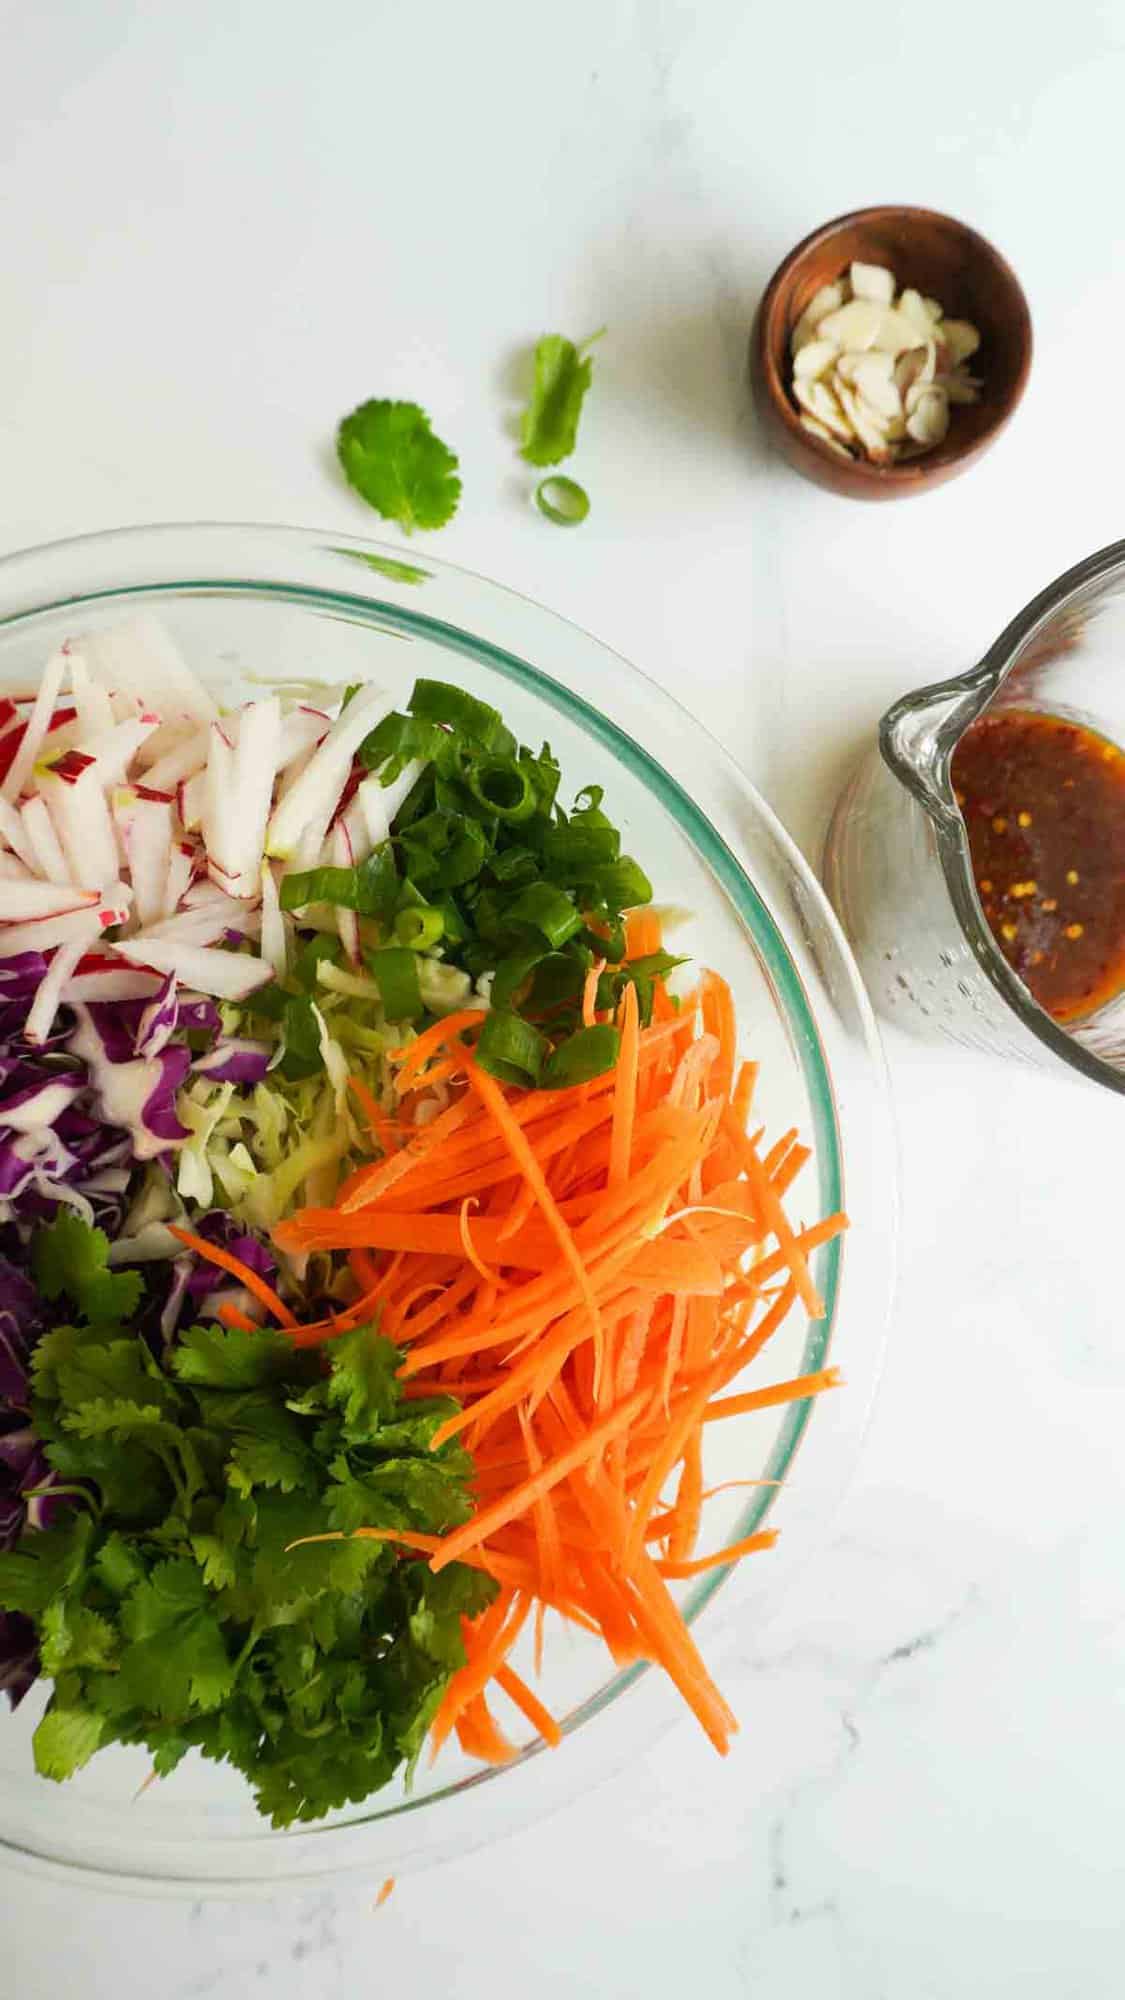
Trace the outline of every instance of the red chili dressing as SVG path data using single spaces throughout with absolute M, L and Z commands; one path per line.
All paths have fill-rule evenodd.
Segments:
M 1000 950 L 1037 1001 L 1058 1022 L 1073 1022 L 1097 1010 L 1125 987 L 1125 754 L 1106 738 L 1065 718 L 1031 711 L 1003 710 L 981 717 L 962 736 L 952 759 L 951 778 L 967 831 L 974 876 L 983 911 Z

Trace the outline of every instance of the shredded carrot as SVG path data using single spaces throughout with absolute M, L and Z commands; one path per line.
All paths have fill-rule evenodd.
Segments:
M 230 1252 L 179 1226 L 170 1225 L 171 1233 L 187 1247 L 203 1259 L 226 1271 L 256 1296 L 278 1323 L 290 1330 L 297 1329 L 297 1319 L 266 1280 Z
M 261 1331 L 259 1324 L 229 1301 L 219 1301 L 214 1308 L 215 1316 L 221 1323 L 229 1327 L 248 1332 Z
M 662 948 L 663 940 L 661 919 L 657 912 L 647 906 L 628 911 L 625 921 L 625 957 L 627 961 L 650 956 L 659 952 Z
M 386 1902 L 396 1887 L 396 1877 L 389 1876 L 382 1882 L 375 1901 L 375 1908 L 379 1910 Z
M 505 1663 L 496 1670 L 495 1678 L 497 1683 L 549 1744 L 556 1746 L 562 1741 L 562 1732 L 556 1720 L 517 1673 Z
M 406 1397 L 451 1396 L 457 1411 L 434 1430 L 433 1449 L 457 1437 L 472 1457 L 473 1515 L 440 1537 L 373 1526 L 356 1532 L 399 1544 L 403 1560 L 466 1564 L 494 1578 L 499 1596 L 480 1618 L 461 1621 L 466 1663 L 451 1676 L 431 1731 L 435 1749 L 453 1735 L 469 1754 L 497 1763 L 516 1755 L 488 1705 L 496 1688 L 549 1744 L 562 1730 L 509 1659 L 530 1618 L 529 1651 L 539 1661 L 546 1609 L 603 1641 L 617 1666 L 650 1659 L 667 1673 L 721 1752 L 737 1723 L 707 1671 L 670 1587 L 773 1546 L 768 1526 L 701 1554 L 708 1499 L 732 1485 L 776 1485 L 771 1479 L 704 1483 L 714 1422 L 798 1402 L 837 1386 L 831 1366 L 781 1381 L 750 1374 L 791 1312 L 823 1313 L 809 1260 L 847 1225 L 842 1214 L 795 1229 L 784 1209 L 785 1190 L 810 1155 L 794 1130 L 770 1144 L 747 1128 L 759 1069 L 740 1057 L 735 1009 L 725 982 L 709 974 L 676 1002 L 656 979 L 648 1025 L 641 1025 L 636 986 L 626 985 L 618 1010 L 619 1052 L 614 1070 L 568 1090 L 510 1091 L 477 1064 L 470 1042 L 485 1013 L 469 1008 L 438 1023 L 394 1055 L 397 1115 L 357 1088 L 374 1156 L 351 1175 L 330 1207 L 305 1208 L 277 1227 L 276 1242 L 289 1252 L 344 1252 L 360 1295 L 350 1306 L 292 1334 L 296 1344 L 316 1345 L 373 1316 L 406 1353 L 400 1376 Z M 183 1239 L 240 1278 L 278 1319 L 287 1309 L 251 1271 L 182 1232 Z M 626 920 L 627 956 L 660 950 L 659 920 L 637 911 Z M 412 1094 L 441 1079 L 449 1102 L 425 1127 L 412 1123 Z M 583 1020 L 595 1022 L 600 965 L 584 981 Z

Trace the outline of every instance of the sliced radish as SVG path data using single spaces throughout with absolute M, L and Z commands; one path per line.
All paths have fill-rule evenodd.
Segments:
M 341 824 L 346 828 L 354 864 L 358 864 L 367 858 L 372 848 L 372 844 L 365 814 L 354 798 L 337 824 Z
M 121 788 L 112 795 L 113 818 L 124 853 L 134 892 L 137 918 L 142 927 L 153 923 L 163 914 L 173 840 L 173 808 L 170 799 L 140 794 L 135 788 Z
M 178 716 L 209 722 L 219 713 L 213 699 L 184 660 L 166 628 L 152 615 L 144 614 L 120 624 L 82 635 L 77 642 L 94 680 L 111 691 L 127 694 L 145 708 L 156 709 L 168 720 Z
M 205 771 L 200 770 L 188 779 L 180 783 L 177 792 L 179 816 L 185 831 L 195 831 L 201 828 L 205 809 L 207 784 Z
M 262 862 L 260 874 L 261 906 L 261 948 L 263 957 L 271 966 L 277 977 L 282 978 L 286 975 L 288 960 L 286 923 L 280 905 L 277 883 L 272 866 L 267 860 Z
M 330 727 L 330 718 L 321 712 L 302 706 L 291 710 L 283 716 L 281 724 L 278 770 L 279 774 L 288 772 L 300 758 L 307 758 L 325 737 Z
M 0 881 L 33 881 L 37 879 L 22 861 L 11 850 L 0 849 Z
M 158 971 L 174 973 L 184 986 L 213 997 L 235 1001 L 245 998 L 273 978 L 272 967 L 263 959 L 219 949 L 180 944 L 159 939 L 115 941 L 113 949 L 132 962 L 151 967 Z
M 66 782 L 56 771 L 44 772 L 39 779 L 40 792 L 46 804 L 65 857 L 69 875 L 83 887 L 98 889 L 115 880 L 118 874 L 119 862 L 113 823 L 104 792 L 99 782 L 96 764 L 91 766 L 74 782 Z
M 28 837 L 21 815 L 8 800 L 0 798 L 0 837 L 7 845 L 33 873 L 39 873 L 35 852 Z
M 114 724 L 105 732 L 82 741 L 78 747 L 81 752 L 93 758 L 98 768 L 98 780 L 104 787 L 122 783 L 140 745 L 154 732 L 158 725 L 155 717 L 138 717 Z
M 46 805 L 38 794 L 25 801 L 20 809 L 20 816 L 28 842 L 40 872 L 56 881 L 67 879 L 70 872 Z
M 246 903 L 223 895 L 220 902 L 207 906 L 192 908 L 183 907 L 174 915 L 163 918 L 132 937 L 130 942 L 138 946 L 151 939 L 188 942 L 201 945 L 214 943 L 235 931 L 241 936 L 253 935 L 260 928 L 260 918 L 257 912 L 247 911 Z
M 63 986 L 60 998 L 64 1003 L 117 1002 L 151 999 L 160 989 L 162 982 L 160 974 L 122 965 L 120 961 L 87 952 L 79 962 L 76 970 Z
M 190 842 L 174 842 L 169 861 L 164 893 L 162 914 L 171 916 L 179 906 L 193 880 L 195 849 Z
M 0 786 L 0 797 L 8 801 L 17 799 L 38 755 L 49 726 L 61 685 L 66 665 L 66 655 L 60 651 L 53 655 L 47 664 L 35 699 L 22 741 Z
M 28 878 L 23 881 L 10 879 L 0 883 L 0 924 L 25 923 L 79 909 L 95 910 L 101 900 L 96 890 L 84 890 L 69 882 L 60 883 L 39 878 Z
M 145 782 L 157 789 L 173 789 L 179 784 L 204 769 L 207 760 L 210 737 L 209 727 L 197 726 L 145 769 Z
M 181 749 L 198 735 L 198 726 L 181 720 L 162 721 L 139 748 L 136 761 L 137 770 L 142 772 L 150 769 L 172 752 Z
M 353 965 L 361 963 L 359 927 L 357 912 L 338 905 L 336 912 L 337 928 L 343 949 Z M 334 828 L 330 839 L 331 859 L 336 866 L 346 867 L 354 866 L 354 856 L 346 825 L 340 820 Z
M 219 730 L 213 728 L 206 777 L 202 830 L 212 874 L 233 894 L 250 898 L 258 889 L 258 875 L 280 749 L 281 716 L 277 699 L 247 704 L 240 712 L 238 734 L 229 751 Z
M 76 938 L 86 938 L 89 931 L 89 909 L 78 909 L 40 920 L 0 926 L 0 958 L 7 958 L 31 951 L 45 953 Z M 101 899 L 96 908 L 99 930 L 104 930 L 124 921 L 128 911 L 131 892 L 124 885 L 116 884 L 110 899 Z
M 66 642 L 62 649 L 66 657 L 80 733 L 87 736 L 104 733 L 113 727 L 114 720 L 112 706 L 106 690 L 91 679 L 86 662 L 81 652 Z
M 38 987 L 34 1002 L 25 1022 L 24 1033 L 27 1040 L 35 1044 L 43 1043 L 50 1033 L 61 998 L 63 990 L 87 948 L 99 931 L 98 918 L 87 918 L 87 929 L 84 937 L 79 936 L 61 945 L 55 950 L 46 974 Z M 49 1118 L 44 1123 L 53 1123 Z
M 355 803 L 365 820 L 372 849 L 379 846 L 389 837 L 391 823 L 424 767 L 420 761 L 412 760 L 389 786 L 383 786 L 377 776 L 373 775 L 363 780 L 357 789 Z
M 299 777 L 272 814 L 267 836 L 267 853 L 274 858 L 289 858 L 306 829 L 317 827 L 322 841 L 350 773 L 353 757 L 366 736 L 391 708 L 384 691 L 370 685 L 358 692 L 332 726 Z

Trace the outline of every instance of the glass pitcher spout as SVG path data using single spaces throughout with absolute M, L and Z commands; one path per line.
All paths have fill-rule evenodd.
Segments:
M 904 695 L 883 716 L 877 740 L 839 799 L 828 833 L 824 863 L 825 882 L 858 957 L 873 1000 L 882 1013 L 914 1031 L 943 1033 L 969 1046 L 1070 1069 L 1125 1094 L 1125 988 L 1089 1014 L 1064 1025 L 1041 1007 L 1001 950 L 978 896 L 966 828 L 949 773 L 962 736 L 985 712 L 1036 711 L 1095 732 L 1111 754 L 1125 747 L 1125 542 L 1117 542 L 1075 566 L 1031 600 L 971 670 Z

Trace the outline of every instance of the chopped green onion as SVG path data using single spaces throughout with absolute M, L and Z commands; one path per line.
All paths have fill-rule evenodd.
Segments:
M 541 513 L 555 525 L 579 525 L 589 515 L 590 503 L 587 493 L 578 483 L 567 477 L 559 475 L 551 475 L 540 482 L 535 491 L 535 502 Z
M 600 900 L 612 911 L 618 912 L 651 902 L 653 893 L 651 883 L 637 862 L 628 856 L 621 856 L 618 860 L 595 871 L 590 879 Z
M 362 915 L 386 919 L 392 914 L 398 894 L 399 884 L 390 845 L 385 842 L 360 865 L 352 868 L 327 866 L 287 875 L 280 884 L 280 904 L 283 911 L 294 911 L 319 902 L 356 911 Z
M 538 1081 L 546 1049 L 543 1038 L 532 1024 L 515 1014 L 494 1008 L 486 1017 L 477 1042 L 475 1056 L 479 1065 L 499 1080 L 521 1087 L 533 1085 Z
M 441 940 L 444 932 L 444 919 L 440 909 L 412 904 L 400 910 L 394 921 L 393 932 L 395 943 L 416 952 L 428 951 Z
M 506 908 L 505 915 L 509 924 L 527 924 L 539 930 L 556 950 L 583 928 L 583 917 L 569 897 L 561 890 L 546 882 L 534 882 L 523 890 Z
M 614 1068 L 619 1055 L 619 1037 L 617 1029 L 607 1024 L 597 1024 L 581 1028 L 558 1046 L 543 1067 L 540 1080 L 545 1088 L 565 1088 L 588 1081 Z
M 513 758 L 492 756 L 478 760 L 467 772 L 465 781 L 470 792 L 489 813 L 506 822 L 513 823 L 528 819 L 535 813 L 537 806 L 536 788 L 530 774 Z
M 410 876 L 425 887 L 448 889 L 473 881 L 480 873 L 488 852 L 488 838 L 480 821 L 465 818 L 443 806 L 438 806 L 403 831 L 400 837 L 403 852 L 409 864 Z
M 494 973 L 491 991 L 491 1005 L 497 1009 L 507 1009 L 545 956 L 541 948 L 532 948 L 525 952 L 515 953 L 501 960 Z
M 589 881 L 596 871 L 616 862 L 620 852 L 620 835 L 612 826 L 585 823 L 576 817 L 567 824 L 548 827 L 543 840 L 544 863 L 552 878 L 568 884 Z
M 408 761 L 419 760 L 423 762 L 440 761 L 447 752 L 452 740 L 447 732 L 434 723 L 396 711 L 384 717 L 363 741 L 358 752 L 359 761 L 370 771 L 381 771 L 383 783 L 391 783 Z
M 539 872 L 538 863 L 535 856 L 528 848 L 516 845 L 495 853 L 491 859 L 490 867 L 494 880 L 506 887 L 519 888 L 536 879 Z
M 420 1017 L 426 1010 L 420 990 L 417 953 L 401 946 L 396 946 L 365 953 L 366 962 L 379 989 L 384 1013 L 389 1021 L 413 1020 Z
M 421 678 L 416 681 L 409 705 L 411 715 L 424 721 L 444 724 L 462 733 L 470 740 L 487 748 L 514 749 L 514 743 L 497 710 L 458 687 L 442 682 Z

